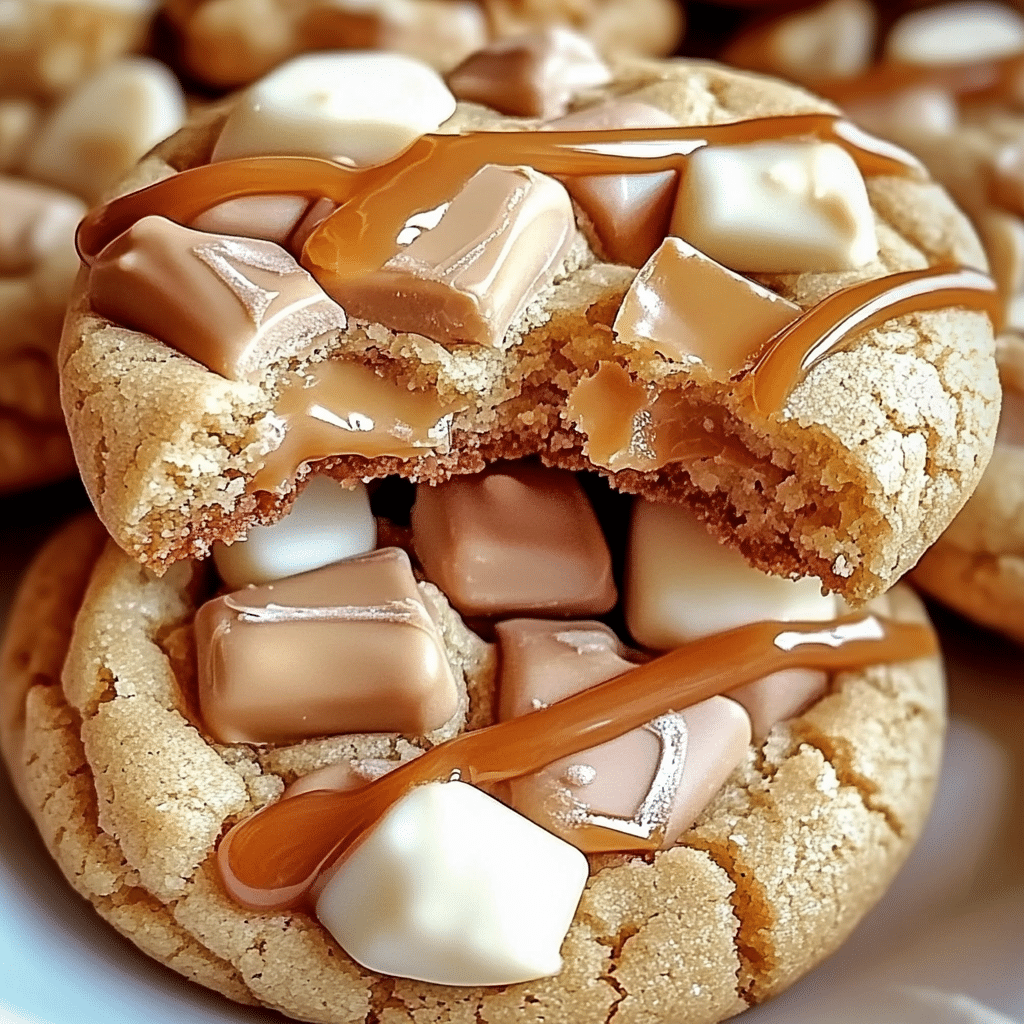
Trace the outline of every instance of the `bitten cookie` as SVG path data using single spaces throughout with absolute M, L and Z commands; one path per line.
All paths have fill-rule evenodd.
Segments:
M 686 504 L 764 571 L 813 576 L 855 602 L 879 594 L 912 565 L 966 501 L 989 457 L 999 405 L 992 339 L 995 287 L 977 270 L 986 259 L 966 220 L 910 156 L 855 130 L 826 104 L 792 87 L 703 63 L 624 61 L 610 69 L 557 37 L 512 66 L 500 46 L 470 59 L 444 84 L 404 58 L 309 56 L 284 66 L 233 103 L 197 119 L 141 165 L 132 186 L 166 179 L 95 214 L 83 230 L 83 250 L 92 265 L 66 324 L 61 360 L 63 400 L 85 485 L 103 521 L 125 551 L 158 570 L 280 516 L 307 469 L 351 480 L 389 474 L 438 482 L 500 459 L 539 454 L 548 465 L 604 472 L 618 489 Z M 357 167 L 250 155 L 340 153 Z M 336 82 L 332 110 L 305 98 Z
M 454 717 L 430 737 L 381 733 L 263 743 L 212 740 L 204 695 L 202 636 L 228 637 L 194 617 L 197 608 L 236 608 L 235 629 L 275 630 L 258 624 L 259 588 L 218 598 L 209 566 L 180 563 L 158 579 L 110 544 L 99 554 L 100 529 L 85 518 L 62 531 L 38 557 L 19 592 L 0 661 L 0 740 L 17 787 L 69 882 L 113 925 L 158 961 L 234 999 L 273 1007 L 300 1019 L 329 1022 L 439 1020 L 461 1015 L 488 1022 L 531 1020 L 572 1024 L 607 1019 L 716 1022 L 778 992 L 834 948 L 881 893 L 921 829 L 936 779 L 944 720 L 941 667 L 937 655 L 837 673 L 809 709 L 736 753 L 735 768 L 702 813 L 667 849 L 589 855 L 589 878 L 547 978 L 497 986 L 432 984 L 379 974 L 353 961 L 308 909 L 245 910 L 224 893 L 213 849 L 228 827 L 263 807 L 278 810 L 330 794 L 318 786 L 347 787 L 400 765 L 423 765 L 448 748 L 445 739 L 505 714 L 495 693 L 495 649 L 469 631 L 434 584 L 416 585 L 452 671 L 456 692 Z M 658 630 L 679 629 L 688 614 L 644 607 L 644 594 L 665 585 L 665 571 L 686 591 L 694 561 L 669 550 L 684 528 L 679 521 L 666 533 L 657 506 L 637 506 L 626 609 L 634 630 L 661 646 Z M 521 668 L 542 628 L 581 666 L 611 656 L 600 623 L 521 621 L 501 637 L 504 668 L 500 692 L 522 684 Z M 697 529 L 702 595 L 689 603 L 699 617 L 736 616 L 737 580 L 759 602 L 799 584 L 766 581 L 721 548 L 712 556 Z M 913 632 L 926 619 L 914 596 L 898 588 L 855 622 L 886 622 Z M 309 588 L 329 575 L 364 574 L 367 556 L 358 556 L 275 584 Z M 593 750 L 570 776 L 576 788 L 597 785 L 581 771 L 614 772 Z M 329 922 L 332 893 L 345 884 L 346 861 L 317 901 L 317 913 Z M 432 546 L 428 507 L 413 515 L 417 551 Z M 686 727 L 687 760 L 703 761 L 701 728 L 693 718 Z M 375 641 L 381 656 L 421 634 L 398 629 Z M 577 825 L 540 807 L 525 812 L 574 836 Z M 787 596 L 791 613 L 807 616 L 820 595 Z M 445 489 L 472 530 L 478 529 L 465 495 Z M 392 889 L 393 910 L 366 927 L 396 919 L 409 892 Z M 497 839 L 505 836 L 507 808 L 492 800 Z M 308 609 L 292 621 L 306 631 L 326 617 Z M 453 960 L 472 927 L 445 945 Z M 378 549 L 375 564 L 395 564 L 394 549 Z M 537 924 L 528 949 L 551 939 Z M 516 890 L 517 904 L 530 905 L 531 887 Z M 291 604 L 291 590 L 278 589 L 277 608 Z M 451 909 L 458 891 L 442 879 Z M 672 732 L 662 724 L 663 751 Z

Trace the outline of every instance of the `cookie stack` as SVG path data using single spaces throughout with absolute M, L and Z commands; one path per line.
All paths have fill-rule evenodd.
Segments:
M 228 86 L 275 67 L 241 91 L 204 105 L 83 219 L 76 239 L 83 266 L 69 304 L 58 359 L 66 424 L 96 516 L 74 521 L 43 550 L 20 588 L 3 651 L 0 738 L 15 786 L 72 886 L 147 953 L 226 996 L 318 1022 L 477 1019 L 719 1021 L 776 994 L 838 946 L 885 888 L 920 833 L 935 785 L 945 719 L 941 658 L 923 607 L 898 581 L 952 522 L 981 479 L 995 443 L 1000 396 L 995 339 L 1007 307 L 972 224 L 910 151 L 873 135 L 803 88 L 707 62 L 630 55 L 670 48 L 668 8 L 613 32 L 625 5 L 596 5 L 591 36 L 531 23 L 523 5 L 385 4 L 364 17 L 367 46 L 412 33 L 424 53 L 320 51 L 345 8 L 269 8 L 266 25 L 230 0 L 168 11 L 187 39 L 191 72 Z

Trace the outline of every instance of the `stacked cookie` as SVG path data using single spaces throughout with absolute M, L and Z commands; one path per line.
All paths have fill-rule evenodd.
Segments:
M 703 63 L 603 56 L 583 37 L 548 29 L 488 45 L 446 74 L 400 54 L 305 54 L 199 114 L 140 163 L 117 197 L 87 215 L 77 237 L 84 270 L 68 312 L 59 358 L 64 409 L 83 479 L 100 518 L 75 522 L 43 552 L 21 590 L 4 649 L 0 740 L 18 790 L 71 884 L 142 948 L 203 985 L 310 1021 L 453 1018 L 720 1020 L 779 991 L 837 946 L 884 889 L 920 831 L 935 782 L 944 721 L 941 664 L 922 606 L 894 584 L 949 524 L 981 478 L 993 446 L 999 402 L 993 327 L 1003 306 L 972 227 L 914 156 L 857 128 L 831 105 L 789 85 Z

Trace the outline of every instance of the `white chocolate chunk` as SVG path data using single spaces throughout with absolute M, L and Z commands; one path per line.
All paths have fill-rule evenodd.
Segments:
M 806 579 L 794 581 L 764 574 L 748 565 L 738 552 L 719 544 L 685 507 L 637 501 L 634 507 L 628 555 L 626 589 L 626 619 L 632 635 L 643 645 L 658 650 L 669 650 L 691 640 L 752 622 L 772 619 L 821 621 L 835 617 L 835 597 L 821 595 L 818 580 Z
M 423 134 L 436 130 L 455 111 L 456 101 L 439 75 L 428 65 L 409 57 L 393 53 L 331 52 L 309 54 L 291 59 L 245 91 L 230 114 L 213 150 L 213 161 L 257 155 L 292 154 L 332 158 L 359 165 L 379 164 L 396 156 Z
M 298 496 L 289 514 L 273 525 L 252 527 L 246 540 L 229 545 L 215 543 L 212 556 L 223 581 L 234 590 L 251 584 L 259 585 L 319 568 L 347 558 L 372 551 L 376 545 L 376 524 L 371 511 L 366 487 L 360 483 L 350 489 L 327 477 L 314 477 Z
M 511 984 L 556 974 L 563 966 L 559 952 L 588 878 L 588 863 L 581 852 L 475 788 L 460 782 L 436 783 L 416 787 L 392 808 L 328 881 L 316 903 L 317 917 L 355 961 L 378 973 L 447 985 L 490 985 Z
M 777 74 L 802 80 L 814 79 L 819 80 L 850 77 L 866 69 L 870 62 L 875 40 L 877 18 L 873 6 L 865 0 L 831 0 L 807 11 L 802 11 L 780 21 L 768 40 L 773 69 Z
M 116 61 L 84 83 L 56 109 L 43 126 L 26 159 L 26 172 L 35 177 L 54 184 L 94 201 L 104 195 L 154 145 L 181 127 L 186 115 L 185 98 L 177 79 L 160 62 L 144 57 L 129 57 Z
M 1024 49 L 1024 18 L 1004 3 L 988 2 L 960 2 L 946 4 L 905 14 L 890 30 L 886 43 L 886 54 L 891 60 L 920 64 L 936 64 L 981 61 L 1008 56 Z
M 838 271 L 857 268 L 876 258 L 878 247 L 874 218 L 861 173 L 849 153 L 831 142 L 762 142 L 730 146 L 708 146 L 693 153 L 679 188 L 670 230 L 725 266 L 742 273 Z

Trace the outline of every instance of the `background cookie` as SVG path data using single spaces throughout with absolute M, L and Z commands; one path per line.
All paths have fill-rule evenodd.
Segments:
M 5 25 L 0 47 L 0 261 L 0 493 L 18 490 L 70 475 L 76 468 L 60 408 L 55 360 L 64 313 L 78 267 L 73 232 L 88 206 L 107 193 L 148 149 L 180 126 L 185 116 L 185 99 L 177 80 L 165 66 L 150 58 L 121 56 L 121 50 L 142 43 L 152 9 L 143 6 L 82 3 L 54 4 L 27 0 L 10 8 L 25 24 Z
M 402 981 L 385 983 L 353 966 L 313 920 L 298 913 L 262 915 L 240 909 L 224 897 L 212 877 L 208 854 L 225 821 L 278 795 L 285 782 L 345 753 L 334 739 L 265 750 L 210 745 L 188 721 L 188 683 L 181 674 L 188 634 L 179 628 L 197 599 L 192 571 L 182 565 L 158 580 L 110 546 L 99 559 L 79 614 L 61 684 L 56 677 L 77 590 L 96 553 L 96 523 L 84 519 L 59 534 L 40 555 L 22 588 L 3 653 L 3 751 L 47 845 L 75 888 L 106 918 L 147 952 L 181 972 L 240 1001 L 259 1002 L 311 1020 L 365 1020 L 384 1006 L 397 1022 L 450 1006 L 488 1021 L 601 1019 L 615 1006 L 630 1019 L 660 1019 L 658 1005 L 696 1021 L 717 1021 L 777 992 L 837 944 L 879 894 L 921 828 L 937 767 L 943 716 L 941 673 L 936 659 L 842 675 L 808 714 L 773 731 L 675 848 L 646 859 L 603 854 L 565 945 L 566 968 L 559 977 L 500 990 L 443 988 Z M 463 632 L 458 663 L 486 675 L 486 651 Z M 919 622 L 923 613 L 910 595 L 900 590 L 886 599 L 892 614 Z
M 278 0 L 170 0 L 165 11 L 177 34 L 184 70 L 202 82 L 221 90 L 247 84 L 298 53 L 334 49 L 382 49 L 410 54 L 446 72 L 489 41 L 559 24 L 585 34 L 603 51 L 661 55 L 674 52 L 683 32 L 682 6 L 674 0 L 599 0 L 584 7 L 565 2 L 510 2 L 506 0 L 382 0 L 350 6 L 307 0 L 288 4 Z
M 910 577 L 923 591 L 976 622 L 1000 631 L 1019 642 L 1024 642 L 1024 538 L 1021 525 L 1024 520 L 1024 441 L 1022 405 L 1024 390 L 1024 342 L 1018 336 L 1004 336 L 997 351 L 1004 390 L 1004 405 L 993 459 L 975 494 L 939 541 L 927 552 Z

